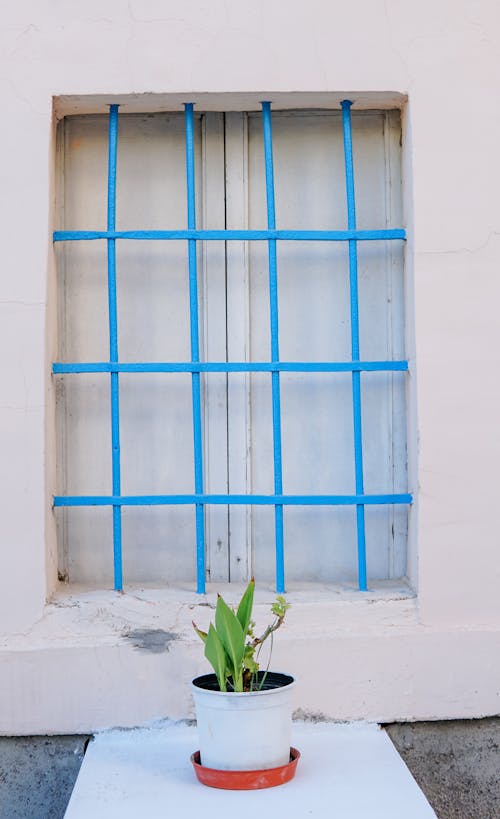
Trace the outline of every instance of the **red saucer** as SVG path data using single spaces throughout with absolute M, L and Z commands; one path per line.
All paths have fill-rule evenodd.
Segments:
M 294 777 L 300 753 L 297 749 L 290 747 L 290 761 L 285 765 L 270 769 L 247 771 L 231 771 L 208 768 L 201 764 L 199 751 L 194 752 L 190 758 L 197 777 L 201 783 L 214 788 L 237 790 L 244 790 L 268 788 L 280 785 L 290 781 Z

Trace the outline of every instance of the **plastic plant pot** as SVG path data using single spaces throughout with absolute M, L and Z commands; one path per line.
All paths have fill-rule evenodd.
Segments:
M 200 747 L 200 759 L 202 767 L 220 771 L 261 771 L 288 766 L 290 762 L 292 699 L 292 692 L 295 682 L 293 676 L 269 671 L 261 690 L 240 693 L 219 691 L 216 674 L 209 674 L 198 677 L 192 682 L 197 718 Z

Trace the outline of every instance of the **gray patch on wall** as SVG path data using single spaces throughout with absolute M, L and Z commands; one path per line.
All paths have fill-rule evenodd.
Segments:
M 314 723 L 331 722 L 334 721 L 329 719 L 321 712 L 314 712 L 306 709 L 298 708 L 293 713 L 292 717 L 294 721 L 300 721 Z
M 136 629 L 123 634 L 124 637 L 131 642 L 132 646 L 136 649 L 152 653 L 161 653 L 169 650 L 171 643 L 179 638 L 179 634 L 159 629 Z

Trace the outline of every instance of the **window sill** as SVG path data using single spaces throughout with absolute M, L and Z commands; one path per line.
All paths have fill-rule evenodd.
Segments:
M 105 589 L 92 590 L 81 585 L 61 584 L 46 607 L 43 617 L 25 634 L 8 637 L 9 648 L 38 648 L 61 644 L 77 646 L 126 644 L 136 631 L 165 632 L 173 640 L 185 643 L 198 642 L 192 627 L 192 619 L 202 628 L 207 627 L 214 610 L 218 591 L 229 602 L 237 602 L 245 585 L 209 583 L 207 594 L 198 596 L 189 585 L 174 588 L 128 587 L 122 592 Z M 328 632 L 331 637 L 394 627 L 415 627 L 418 623 L 415 593 L 399 581 L 381 581 L 368 592 L 359 592 L 354 587 L 313 584 L 291 585 L 285 597 L 292 604 L 278 642 L 283 643 L 306 636 L 313 639 Z M 277 595 L 271 587 L 256 590 L 254 613 L 258 628 L 268 622 L 270 605 Z

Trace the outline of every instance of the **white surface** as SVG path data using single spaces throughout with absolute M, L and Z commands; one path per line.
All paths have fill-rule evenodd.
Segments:
M 242 792 L 217 790 L 198 784 L 188 757 L 197 747 L 197 732 L 195 728 L 173 725 L 162 728 L 116 731 L 98 735 L 88 749 L 64 819 L 131 819 L 140 816 L 150 819 L 189 819 L 202 814 L 205 819 L 229 815 L 244 819 L 282 815 L 290 819 L 333 816 L 343 819 L 435 819 L 435 815 L 386 734 L 376 726 L 363 724 L 294 724 L 293 743 L 301 752 L 295 779 L 286 785 L 260 791 Z

